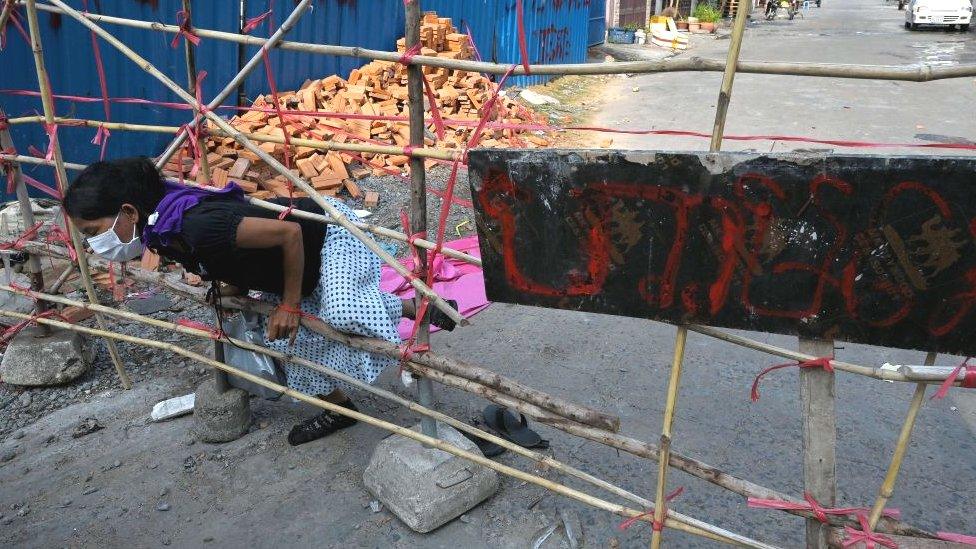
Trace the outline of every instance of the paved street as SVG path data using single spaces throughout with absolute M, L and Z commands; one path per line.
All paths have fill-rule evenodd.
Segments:
M 968 78 L 922 83 L 759 75 L 736 76 L 726 132 L 731 135 L 791 135 L 863 141 L 911 143 L 957 142 L 976 139 L 973 105 L 976 97 L 973 79 Z M 922 63 L 945 65 L 976 62 L 976 32 L 949 32 L 931 27 L 911 32 L 904 28 L 904 12 L 897 11 L 895 3 L 878 0 L 826 0 L 821 9 L 809 8 L 793 21 L 751 21 L 740 54 L 743 60 L 899 65 Z M 681 129 L 711 133 L 721 73 L 674 73 L 638 76 L 618 82 L 610 91 L 605 108 L 596 120 L 600 125 L 628 129 Z M 708 140 L 688 138 L 616 135 L 613 147 L 644 149 L 706 149 Z M 825 146 L 799 143 L 726 141 L 723 146 L 729 150 L 755 149 L 766 152 Z M 683 56 L 693 55 L 724 60 L 729 40 L 697 39 Z M 958 154 L 958 152 L 920 149 L 887 149 L 885 154 Z M 853 152 L 878 152 L 865 149 L 844 149 Z
M 222 446 L 193 442 L 190 417 L 153 425 L 145 421 L 153 402 L 189 392 L 203 374 L 175 359 L 164 367 L 183 373 L 137 384 L 133 392 L 100 394 L 50 415 L 0 443 L 0 456 L 11 456 L 0 468 L 0 547 L 272 547 L 522 548 L 563 509 L 580 518 L 587 547 L 647 547 L 651 530 L 645 523 L 619 530 L 620 519 L 506 477 L 494 498 L 426 537 L 411 532 L 386 510 L 373 512 L 361 476 L 373 448 L 386 433 L 361 424 L 328 438 L 292 449 L 283 441 L 289 427 L 311 411 L 296 404 L 254 401 L 255 425 L 250 435 Z M 653 442 L 659 437 L 675 328 L 666 324 L 611 316 L 496 304 L 474 318 L 473 326 L 432 337 L 434 350 L 492 368 L 526 384 L 621 416 L 623 434 Z M 674 432 L 674 449 L 730 473 L 793 495 L 802 492 L 800 405 L 796 371 L 787 369 L 764 379 L 761 402 L 750 402 L 749 387 L 758 371 L 783 360 L 690 334 Z M 781 134 L 889 142 L 975 141 L 973 78 L 922 84 L 743 75 L 736 80 L 728 126 L 729 134 Z M 976 62 L 976 33 L 904 30 L 902 13 L 878 0 L 824 0 L 824 8 L 807 10 L 802 20 L 751 23 L 743 50 L 743 59 L 888 64 Z M 904 519 L 922 528 L 976 534 L 976 391 L 953 390 L 944 401 L 926 401 L 890 505 L 901 510 Z M 839 374 L 836 383 L 838 430 L 838 505 L 871 505 L 883 477 L 914 387 Z M 721 74 L 674 73 L 612 79 L 606 93 L 606 108 L 593 123 L 612 127 L 710 131 Z M 748 509 L 743 498 L 676 471 L 668 486 L 686 489 L 670 506 L 681 512 L 783 547 L 803 546 L 803 520 L 773 511 Z M 557 458 L 653 500 L 657 465 L 540 426 Z M 921 353 L 846 344 L 838 347 L 837 358 L 867 365 L 922 362 Z M 471 395 L 437 387 L 437 408 L 463 420 L 479 417 L 485 402 Z M 708 140 L 616 135 L 613 147 L 648 149 L 705 149 Z M 356 395 L 361 410 L 402 425 L 414 425 L 417 417 L 383 401 Z M 506 454 L 497 459 L 615 501 L 611 496 Z M 784 150 L 815 147 L 797 143 L 726 141 L 727 149 Z M 728 39 L 696 39 L 690 55 L 723 58 Z M 665 529 L 668 548 L 715 547 L 700 539 Z M 70 437 L 76 422 L 96 416 L 106 428 L 81 438 Z M 796 338 L 752 333 L 752 338 L 793 348 Z M 380 386 L 406 394 L 393 370 L 380 377 Z M 145 356 L 121 346 L 130 364 Z M 956 365 L 960 357 L 939 357 L 939 364 Z M 937 151 L 889 150 L 884 152 L 933 153 Z

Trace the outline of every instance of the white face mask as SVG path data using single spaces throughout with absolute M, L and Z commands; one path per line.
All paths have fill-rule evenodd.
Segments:
M 133 225 L 133 235 L 129 242 L 122 242 L 116 233 L 114 229 L 121 213 L 116 216 L 111 228 L 106 231 L 95 236 L 87 239 L 88 244 L 90 245 L 94 253 L 110 261 L 120 262 L 133 260 L 141 256 L 144 251 L 144 246 L 140 239 L 136 234 L 136 229 Z

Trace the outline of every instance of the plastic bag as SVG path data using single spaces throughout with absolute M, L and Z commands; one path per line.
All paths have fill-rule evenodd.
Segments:
M 226 363 L 251 374 L 281 385 L 286 385 L 285 373 L 276 360 L 268 356 L 239 348 L 225 341 L 224 346 L 224 355 Z M 239 313 L 222 323 L 224 332 L 232 338 L 259 345 L 263 345 L 264 339 L 259 316 L 252 313 Z M 277 399 L 283 394 L 233 375 L 228 375 L 230 384 L 257 396 L 271 400 Z

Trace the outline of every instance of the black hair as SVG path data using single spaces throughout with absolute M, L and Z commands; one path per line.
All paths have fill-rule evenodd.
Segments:
M 63 208 L 70 217 L 91 220 L 117 215 L 123 204 L 132 204 L 140 214 L 138 226 L 141 231 L 148 216 L 153 213 L 165 194 L 165 189 L 162 176 L 150 159 L 143 157 L 134 157 L 93 163 L 81 172 L 69 186 L 62 201 Z

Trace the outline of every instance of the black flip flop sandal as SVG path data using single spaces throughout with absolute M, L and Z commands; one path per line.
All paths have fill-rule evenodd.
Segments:
M 477 436 L 468 432 L 460 431 L 463 436 L 475 443 L 483 455 L 488 458 L 496 457 L 504 453 L 507 449 L 495 443 Z
M 436 307 L 430 306 L 429 317 L 430 324 L 446 331 L 453 331 L 456 326 L 455 321 L 449 317 L 442 311 Z M 450 307 L 456 311 L 460 310 L 457 301 L 448 299 L 446 301 Z
M 528 423 L 524 415 L 520 414 L 517 419 L 506 407 L 495 405 L 488 405 L 483 413 L 485 423 L 505 439 L 526 448 L 539 448 L 544 449 L 549 447 L 549 441 L 542 439 L 538 433 L 528 428 Z

